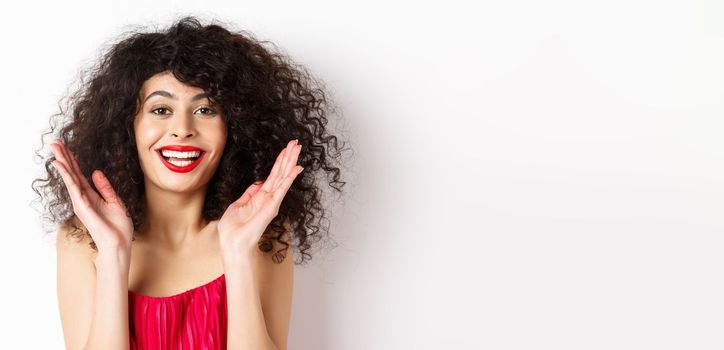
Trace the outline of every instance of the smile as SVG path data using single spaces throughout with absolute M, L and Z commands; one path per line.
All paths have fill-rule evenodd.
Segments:
M 197 147 L 189 146 L 180 146 L 175 145 L 171 146 L 165 146 L 155 150 L 164 165 L 170 170 L 176 172 L 183 173 L 192 171 L 195 167 L 199 165 L 206 153 L 206 152 Z

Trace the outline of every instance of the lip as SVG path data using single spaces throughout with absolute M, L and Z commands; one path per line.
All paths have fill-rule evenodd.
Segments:
M 170 170 L 175 172 L 182 173 L 190 172 L 199 165 L 202 160 L 207 152 L 200 148 L 194 146 L 182 145 L 168 145 L 156 149 L 156 153 L 158 154 L 159 158 L 164 165 Z M 185 166 L 178 166 L 173 164 L 169 162 L 163 157 L 161 151 L 163 150 L 167 150 L 183 152 L 192 151 L 201 151 L 200 155 L 194 162 L 189 164 Z
M 156 149 L 157 151 L 164 150 L 178 151 L 182 152 L 189 151 L 200 151 L 204 152 L 204 150 L 200 148 L 194 146 L 186 145 L 166 145 Z

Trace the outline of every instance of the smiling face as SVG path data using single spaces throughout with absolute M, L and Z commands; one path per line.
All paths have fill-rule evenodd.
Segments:
M 141 108 L 134 120 L 135 139 L 140 163 L 147 185 L 154 185 L 164 190 L 178 192 L 194 191 L 206 185 L 218 167 L 227 137 L 227 129 L 219 110 L 209 102 L 202 89 L 186 85 L 177 80 L 170 72 L 164 72 L 155 75 L 144 82 L 140 92 Z

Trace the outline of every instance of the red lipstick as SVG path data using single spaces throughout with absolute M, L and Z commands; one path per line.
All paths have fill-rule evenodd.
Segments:
M 167 145 L 169 146 L 164 146 L 157 149 L 156 152 L 164 165 L 170 170 L 175 172 L 184 173 L 192 171 L 195 167 L 199 165 L 201 161 L 205 156 L 206 152 L 200 148 L 192 146 L 184 145 Z M 166 150 L 173 151 L 182 152 L 201 151 L 199 157 L 194 160 L 190 164 L 182 166 L 177 165 L 170 162 L 162 155 L 162 150 Z
M 203 151 L 202 149 L 194 146 L 184 145 L 166 145 L 168 146 L 163 146 L 157 149 L 158 151 L 163 150 L 167 150 L 184 152 L 191 151 Z

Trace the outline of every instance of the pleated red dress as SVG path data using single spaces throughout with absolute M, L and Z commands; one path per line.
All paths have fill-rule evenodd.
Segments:
M 130 350 L 159 350 L 164 349 L 195 350 L 217 350 L 226 349 L 227 329 L 227 308 L 225 275 L 223 274 L 212 281 L 181 293 L 165 297 L 157 297 L 142 295 L 129 290 L 129 306 Z

